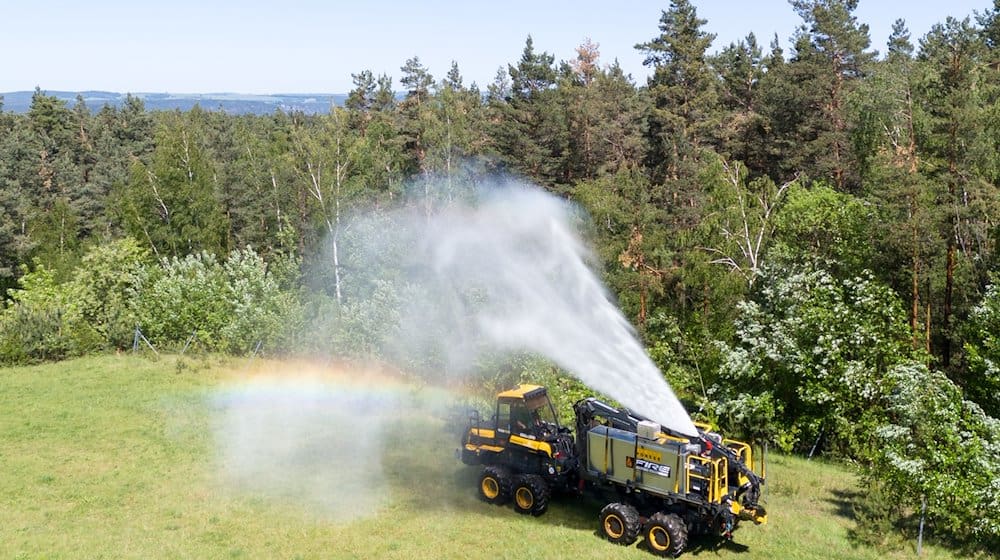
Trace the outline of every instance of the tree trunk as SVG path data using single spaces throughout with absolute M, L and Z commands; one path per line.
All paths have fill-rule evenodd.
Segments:
M 929 302 L 926 307 L 925 332 L 925 348 L 927 356 L 930 357 L 931 355 L 931 306 Z
M 917 349 L 920 345 L 920 340 L 919 323 L 918 318 L 920 313 L 919 296 L 919 260 L 917 242 L 917 227 L 914 225 L 912 233 L 912 268 L 911 272 L 912 288 L 912 296 L 911 319 L 910 323 L 913 342 L 913 347 Z
M 647 299 L 645 282 L 641 278 L 642 273 L 640 271 L 640 304 L 639 315 L 637 319 L 637 322 L 640 328 L 645 324 L 647 313 Z
M 942 367 L 946 368 L 950 365 L 951 343 L 951 321 L 954 283 L 954 275 L 956 252 L 954 237 L 952 236 L 948 242 L 947 250 L 946 277 L 942 323 L 943 340 L 941 361 Z

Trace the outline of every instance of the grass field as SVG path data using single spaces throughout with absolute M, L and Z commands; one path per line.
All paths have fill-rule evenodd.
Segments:
M 457 438 L 433 406 L 410 407 L 408 402 L 438 403 L 442 393 L 378 376 L 319 371 L 306 365 L 219 360 L 196 362 L 167 357 L 156 360 L 111 355 L 32 367 L 0 369 L 0 558 L 396 558 L 400 559 L 655 558 L 639 547 L 620 548 L 596 537 L 597 514 L 602 504 L 568 498 L 557 499 L 543 517 L 533 518 L 478 501 L 474 489 L 477 472 L 453 459 Z M 912 546 L 890 552 L 855 546 L 849 539 L 854 476 L 840 466 L 772 455 L 766 494 L 769 524 L 739 528 L 733 542 L 695 541 L 685 557 L 705 558 L 874 559 L 915 557 Z M 240 389 L 264 372 L 290 378 L 305 369 L 334 395 L 375 386 L 391 400 L 354 399 L 351 403 L 377 407 L 382 429 L 360 448 L 342 443 L 368 437 L 356 424 L 339 425 L 343 417 L 321 415 L 329 401 L 316 398 L 280 408 L 280 415 L 259 415 L 276 409 L 274 391 L 247 392 Z M 924 558 L 936 559 L 957 557 L 946 549 L 925 545 Z M 297 458 L 283 463 L 270 461 L 273 454 Z

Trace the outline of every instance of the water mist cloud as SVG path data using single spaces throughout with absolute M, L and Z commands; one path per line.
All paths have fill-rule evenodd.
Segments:
M 579 209 L 532 186 L 509 181 L 465 191 L 468 195 L 429 212 L 413 208 L 393 213 L 360 217 L 355 231 L 364 231 L 345 252 L 361 255 L 361 265 L 345 281 L 371 286 L 393 285 L 400 307 L 391 315 L 399 319 L 384 343 L 383 353 L 403 363 L 418 362 L 430 355 L 441 356 L 452 371 L 468 370 L 484 353 L 531 352 L 546 357 L 575 376 L 590 387 L 679 432 L 691 435 L 698 434 L 689 416 L 639 342 L 634 331 L 592 269 L 593 256 L 574 228 Z
M 337 520 L 346 520 L 374 513 L 389 495 L 382 462 L 385 432 L 391 421 L 387 414 L 396 408 L 399 399 L 392 393 L 340 383 L 330 383 L 317 378 L 287 376 L 260 378 L 226 388 L 213 398 L 213 426 L 220 472 L 226 485 L 238 491 L 296 504 L 320 515 Z

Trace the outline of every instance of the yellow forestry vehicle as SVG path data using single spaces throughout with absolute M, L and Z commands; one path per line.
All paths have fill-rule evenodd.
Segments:
M 477 487 L 481 498 L 496 505 L 512 501 L 516 512 L 539 516 L 546 511 L 552 491 L 587 493 L 606 502 L 599 515 L 599 531 L 611 542 L 629 546 L 642 535 L 650 551 L 660 556 L 678 556 L 685 548 L 689 534 L 717 533 L 729 539 L 740 521 L 766 523 L 766 512 L 759 503 L 765 468 L 763 457 L 755 471 L 751 445 L 723 438 L 699 423 L 699 436 L 688 438 L 626 409 L 619 409 L 591 397 L 575 402 L 575 439 L 569 428 L 560 425 L 544 386 L 523 385 L 498 394 L 494 417 L 484 421 L 474 412 L 458 452 L 464 464 L 483 466 Z

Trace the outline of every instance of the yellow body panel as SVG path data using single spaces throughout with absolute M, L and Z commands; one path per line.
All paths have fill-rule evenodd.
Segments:
M 499 393 L 497 398 L 518 398 L 523 399 L 527 393 L 543 388 L 537 385 L 520 385 L 513 389 Z
M 505 448 L 491 445 L 484 445 L 466 444 L 465 448 L 470 451 L 485 450 L 493 452 L 501 452 Z
M 471 435 L 472 435 L 484 438 L 487 438 L 491 439 L 495 438 L 495 431 L 491 429 L 477 428 L 470 428 Z
M 471 436 L 478 437 L 484 439 L 491 440 L 492 443 L 474 443 L 470 440 L 465 444 L 465 448 L 470 451 L 484 450 L 494 452 L 500 452 L 504 450 L 504 446 L 493 444 L 502 442 L 496 442 L 496 433 L 493 429 L 475 428 L 471 428 L 469 434 Z M 552 456 L 552 448 L 549 443 L 518 435 L 512 434 L 509 438 L 508 443 L 543 453 L 550 457 Z
M 754 509 L 743 508 L 740 503 L 733 501 L 730 504 L 730 512 L 741 519 L 753 521 L 756 524 L 766 524 L 767 520 L 766 512 L 762 508 Z
M 661 432 L 657 435 L 659 436 L 658 443 L 663 444 L 669 441 L 669 442 L 680 443 L 685 444 L 690 442 L 690 438 L 684 438 L 678 437 L 668 434 L 664 432 Z
M 512 444 L 521 446 L 540 452 L 542 452 L 551 457 L 552 453 L 550 443 L 538 441 L 511 434 L 509 441 Z

